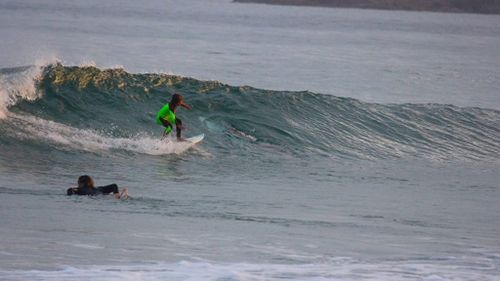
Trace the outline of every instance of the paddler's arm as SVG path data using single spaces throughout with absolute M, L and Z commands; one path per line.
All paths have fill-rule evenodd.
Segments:
M 68 188 L 67 191 L 67 195 L 69 195 L 69 196 L 74 194 L 79 195 L 79 191 L 78 187 L 70 187 L 72 188 Z

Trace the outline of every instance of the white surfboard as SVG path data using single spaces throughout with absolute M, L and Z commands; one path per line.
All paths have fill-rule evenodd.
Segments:
M 205 134 L 201 134 L 199 135 L 188 138 L 187 138 L 183 141 L 192 142 L 190 143 L 195 144 L 201 142 L 204 138 Z
M 194 137 L 184 138 L 181 142 L 176 139 L 167 139 L 167 142 L 165 143 L 166 147 L 165 149 L 168 151 L 166 154 L 174 153 L 176 154 L 180 154 L 194 146 L 199 143 L 203 140 L 205 135 L 203 134 L 199 134 L 201 135 L 193 136 Z

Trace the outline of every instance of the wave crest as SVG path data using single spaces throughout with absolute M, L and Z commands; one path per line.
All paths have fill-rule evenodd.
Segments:
M 498 161 L 500 154 L 500 111 L 480 108 L 462 108 L 451 105 L 433 104 L 381 104 L 367 103 L 352 99 L 306 92 L 268 91 L 245 86 L 235 87 L 215 81 L 201 81 L 190 78 L 159 73 L 133 74 L 119 68 L 102 70 L 93 66 L 68 67 L 61 64 L 53 64 L 43 68 L 40 79 L 34 79 L 39 73 L 26 75 L 27 69 L 16 71 L 24 78 L 0 83 L 4 87 L 10 85 L 2 103 L 4 112 L 10 107 L 19 114 L 32 115 L 73 127 L 104 131 L 109 130 L 110 124 L 121 129 L 114 137 L 126 137 L 139 134 L 157 134 L 162 129 L 153 122 L 155 114 L 174 92 L 180 92 L 193 107 L 193 111 L 182 111 L 179 115 L 193 132 L 207 132 L 207 142 L 216 149 L 258 149 L 268 145 L 300 155 L 313 152 L 336 158 L 373 159 L 410 156 L 444 160 L 448 159 L 489 160 Z M 3 73 L 15 72 L 3 69 Z

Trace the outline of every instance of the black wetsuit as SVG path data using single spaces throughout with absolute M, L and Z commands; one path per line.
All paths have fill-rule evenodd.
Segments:
M 76 194 L 77 195 L 90 195 L 90 196 L 102 194 L 106 195 L 107 194 L 111 193 L 115 194 L 119 193 L 118 185 L 114 184 L 110 184 L 110 185 L 95 187 L 86 187 L 72 188 L 68 189 L 68 195 Z

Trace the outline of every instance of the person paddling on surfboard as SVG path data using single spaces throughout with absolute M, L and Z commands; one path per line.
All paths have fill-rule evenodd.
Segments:
M 121 188 L 121 191 L 116 184 L 112 184 L 104 186 L 95 187 L 93 179 L 87 175 L 83 175 L 78 178 L 78 187 L 75 187 L 67 189 L 67 195 L 84 195 L 93 196 L 97 195 L 102 194 L 106 195 L 112 193 L 114 194 L 115 198 L 120 199 L 128 199 L 128 188 Z
M 181 132 L 183 128 L 182 121 L 175 116 L 175 112 L 178 106 L 181 106 L 185 108 L 190 110 L 192 108 L 185 103 L 182 95 L 176 93 L 172 96 L 171 101 L 163 106 L 157 114 L 156 119 L 157 124 L 165 126 L 164 136 L 167 136 L 172 130 L 174 123 L 176 127 L 176 135 L 178 140 L 183 140 L 181 137 Z

